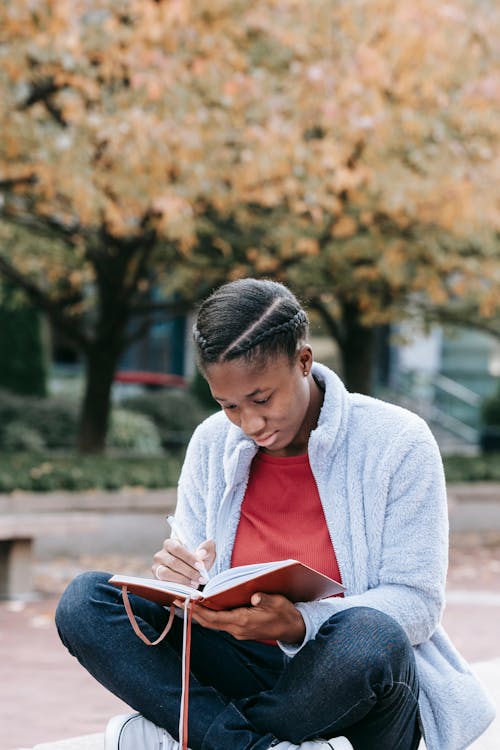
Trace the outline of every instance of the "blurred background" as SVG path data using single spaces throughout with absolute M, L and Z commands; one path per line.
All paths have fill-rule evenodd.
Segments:
M 426 418 L 441 448 L 450 492 L 452 555 L 457 553 L 458 587 L 481 572 L 494 589 L 500 564 L 500 400 L 500 10 L 495 0 L 376 0 L 253 0 L 126 0 L 18 0 L 0 5 L 0 525 L 0 585 L 7 598 L 56 595 L 76 570 L 96 565 L 96 556 L 140 573 L 162 537 L 157 521 L 175 502 L 175 487 L 184 451 L 195 425 L 216 408 L 194 362 L 190 331 L 197 304 L 220 284 L 244 276 L 278 279 L 289 285 L 310 312 L 315 358 L 335 368 L 349 389 L 402 404 Z M 9 580 L 20 537 L 31 540 L 18 584 Z M 70 513 L 93 515 L 96 528 L 67 525 Z M 44 516 L 59 524 L 57 535 L 42 528 Z
M 1 491 L 13 490 L 10 467 L 16 453 L 60 457 L 127 453 L 146 457 L 176 453 L 211 403 L 194 367 L 190 340 L 191 316 L 198 302 L 220 283 L 243 276 L 271 277 L 288 283 L 311 311 L 316 356 L 339 371 L 348 388 L 398 401 L 423 414 L 430 423 L 445 454 L 482 455 L 499 448 L 500 394 L 499 116 L 498 7 L 487 0 L 459 0 L 437 7 L 433 2 L 314 2 L 313 13 L 306 2 L 112 2 L 84 0 L 77 2 L 6 3 L 0 11 L 0 445 L 2 449 Z M 49 488 L 51 470 L 36 459 L 30 468 L 23 460 L 18 479 L 34 489 Z M 96 482 L 72 469 L 72 488 Z
M 475 454 L 499 447 L 500 316 L 498 7 L 487 0 L 462 0 L 439 7 L 433 2 L 314 2 L 313 13 L 305 2 L 126 2 L 75 2 L 6 3 L 1 9 L 0 200 L 0 446 L 6 452 L 103 454 L 105 449 L 157 456 L 183 445 L 209 402 L 194 368 L 190 339 L 191 315 L 200 299 L 226 280 L 252 275 L 275 278 L 288 283 L 312 311 L 316 356 L 337 369 L 349 388 L 399 401 L 427 417 L 445 453 Z M 0 489 L 10 491 L 7 468 Z

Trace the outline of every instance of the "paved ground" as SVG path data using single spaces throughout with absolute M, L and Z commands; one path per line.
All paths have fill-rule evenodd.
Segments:
M 100 750 L 102 746 L 102 731 L 110 715 L 124 711 L 126 707 L 90 678 L 68 654 L 58 640 L 53 619 L 58 596 L 67 581 L 81 569 L 96 567 L 138 573 L 144 572 L 149 561 L 140 559 L 127 560 L 115 556 L 107 559 L 83 558 L 77 563 L 64 559 L 37 566 L 37 587 L 44 596 L 39 601 L 24 604 L 16 602 L 0 603 L 0 750 L 15 750 L 32 747 L 38 743 L 50 743 L 42 750 Z M 500 534 L 496 532 L 455 536 L 452 541 L 447 606 L 444 619 L 446 628 L 465 657 L 478 665 L 477 671 L 487 683 L 495 686 L 500 711 L 500 574 Z M 474 745 L 475 750 L 492 750 L 500 748 L 500 727 L 498 719 L 493 729 L 480 741 Z M 84 739 L 53 743 L 58 740 L 85 735 Z

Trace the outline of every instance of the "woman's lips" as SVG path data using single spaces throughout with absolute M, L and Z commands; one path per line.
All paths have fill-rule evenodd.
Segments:
M 256 438 L 254 439 L 256 444 L 261 447 L 269 447 L 275 440 L 278 432 L 274 432 L 269 435 L 262 438 Z

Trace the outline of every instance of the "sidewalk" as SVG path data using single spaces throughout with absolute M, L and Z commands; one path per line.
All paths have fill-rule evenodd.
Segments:
M 0 750 L 16 750 L 36 747 L 40 750 L 102 750 L 102 732 L 110 715 L 128 711 L 127 707 L 92 679 L 66 651 L 59 641 L 53 622 L 57 596 L 67 581 L 83 567 L 127 568 L 127 573 L 143 572 L 149 563 L 147 559 L 119 560 L 115 557 L 111 560 L 84 559 L 79 565 L 66 559 L 37 567 L 37 585 L 47 598 L 25 604 L 14 602 L 0 604 L 0 663 L 2 667 L 0 686 Z M 500 713 L 500 533 L 462 535 L 454 541 L 451 552 L 447 608 L 443 623 L 462 654 L 475 665 L 477 673 L 494 694 Z M 500 719 L 474 746 L 473 750 L 498 750 L 500 746 Z

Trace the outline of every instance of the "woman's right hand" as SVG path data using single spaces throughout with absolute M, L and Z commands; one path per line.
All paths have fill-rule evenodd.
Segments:
M 190 552 L 179 542 L 169 537 L 163 543 L 162 549 L 154 554 L 152 569 L 153 573 L 158 580 L 173 581 L 196 588 L 200 585 L 207 582 L 202 572 L 204 566 L 206 570 L 210 570 L 216 558 L 216 549 L 214 540 L 207 540 L 201 543 L 194 552 Z

